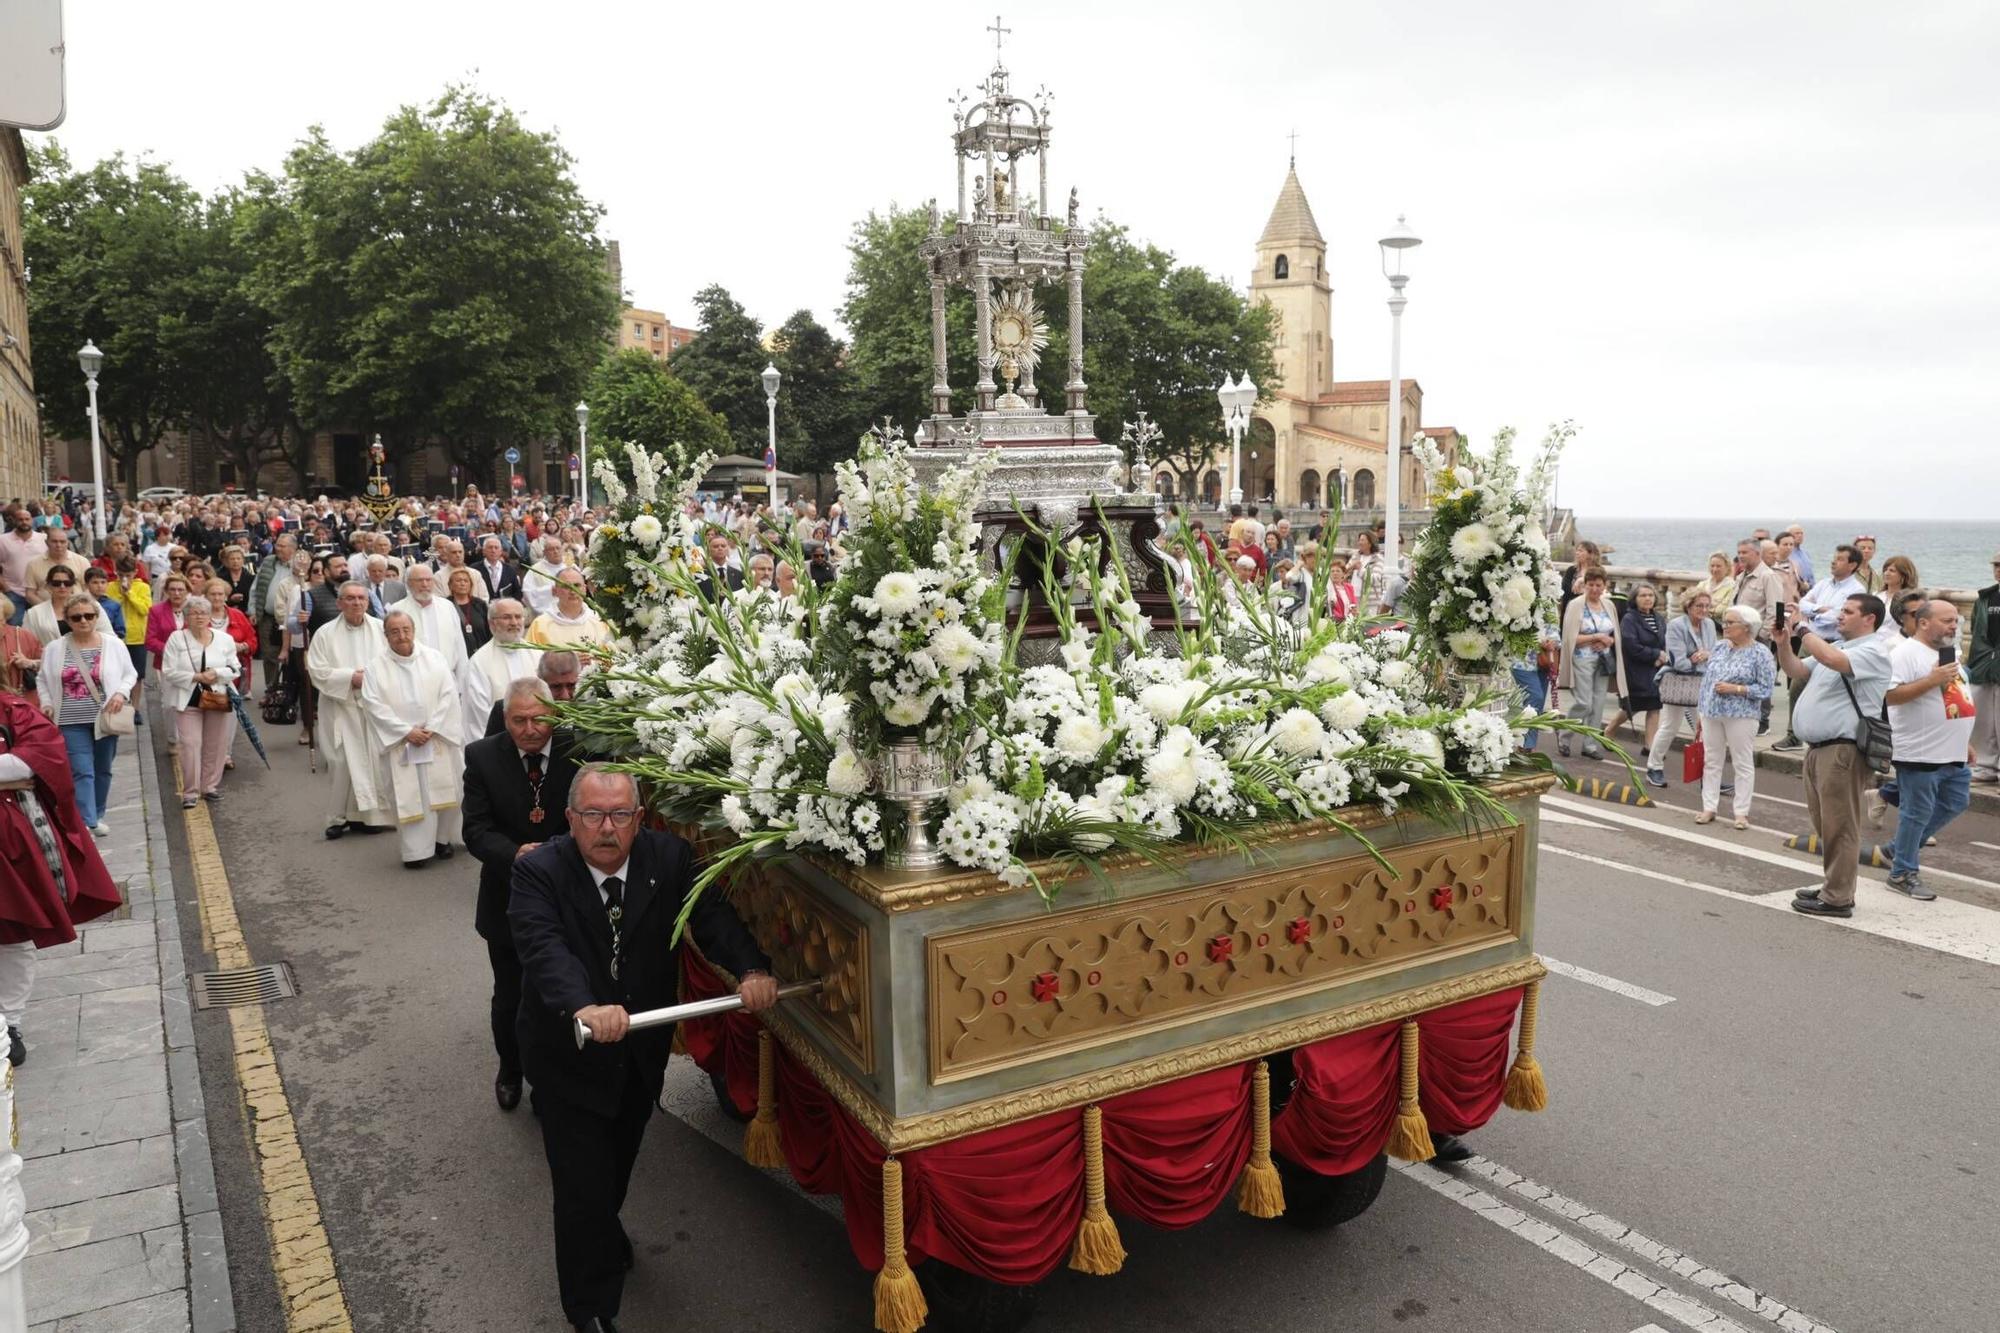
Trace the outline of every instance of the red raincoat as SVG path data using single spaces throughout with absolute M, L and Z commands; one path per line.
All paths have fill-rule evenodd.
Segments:
M 33 942 L 39 949 L 75 940 L 75 926 L 112 912 L 123 901 L 78 813 L 67 754 L 59 731 L 32 702 L 20 696 L 0 693 L 0 753 L 13 753 L 27 764 L 35 776 L 35 791 L 51 825 L 65 870 L 69 898 L 66 904 L 16 792 L 0 792 L 0 943 Z

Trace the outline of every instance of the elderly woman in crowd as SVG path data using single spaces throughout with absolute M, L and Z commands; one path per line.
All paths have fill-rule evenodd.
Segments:
M 1776 681 L 1776 662 L 1770 650 L 1756 640 L 1763 627 L 1763 615 L 1755 608 L 1736 604 L 1724 612 L 1721 643 L 1714 649 L 1704 668 L 1700 708 L 1705 750 L 1701 811 L 1696 818 L 1698 825 L 1713 822 L 1719 802 L 1725 748 L 1734 768 L 1733 828 L 1747 830 L 1754 791 L 1754 743 L 1763 700 L 1769 698 Z
M 110 831 L 103 819 L 119 740 L 116 734 L 100 734 L 99 715 L 117 715 L 127 708 L 138 679 L 123 644 L 103 629 L 106 616 L 97 600 L 87 593 L 76 593 L 60 608 L 67 632 L 49 644 L 43 652 L 38 682 L 43 710 L 60 729 L 69 760 L 78 808 L 84 824 L 100 837 Z
M 470 567 L 459 565 L 451 568 L 446 580 L 449 601 L 458 619 L 467 659 L 491 639 L 488 621 L 488 605 L 481 592 L 476 575 Z
M 1701 682 L 1707 664 L 1720 639 L 1712 614 L 1713 600 L 1709 593 L 1697 587 L 1689 591 L 1682 600 L 1682 614 L 1669 623 L 1666 634 L 1667 662 L 1654 682 L 1663 699 L 1658 721 L 1648 748 L 1648 779 L 1654 786 L 1666 786 L 1664 766 L 1685 720 L 1698 719 Z M 1668 697 L 1695 697 L 1696 703 L 1674 703 Z
M 216 575 L 226 583 L 228 591 L 226 605 L 232 609 L 254 617 L 256 610 L 249 605 L 250 594 L 255 578 L 255 570 L 248 565 L 243 547 L 232 544 L 223 548 L 220 554 L 220 568 Z
M 1557 687 L 1568 692 L 1566 715 L 1591 727 L 1599 726 L 1604 699 L 1609 692 L 1622 696 L 1628 692 L 1621 646 L 1621 629 L 1616 607 L 1606 595 L 1609 580 L 1601 566 L 1586 570 L 1581 593 L 1563 613 L 1561 631 L 1563 652 Z M 1602 758 L 1603 750 L 1594 740 L 1586 739 L 1581 750 L 1584 758 Z M 1570 753 L 1568 734 L 1558 735 L 1558 752 L 1565 757 Z
M 167 639 L 161 654 L 166 707 L 176 720 L 183 808 L 193 808 L 199 795 L 218 802 L 233 717 L 226 692 L 239 673 L 236 645 L 228 635 L 214 628 L 212 603 L 204 596 L 189 596 L 182 606 L 184 625 Z

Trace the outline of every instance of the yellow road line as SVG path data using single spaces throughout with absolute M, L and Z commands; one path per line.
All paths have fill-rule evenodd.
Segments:
M 262 1205 L 288 1333 L 351 1333 L 353 1326 L 262 1008 L 248 1006 L 229 1009 L 236 1075 L 253 1142 L 262 1190 Z M 204 943 L 222 969 L 252 965 L 207 807 L 199 805 L 183 811 L 203 927 Z

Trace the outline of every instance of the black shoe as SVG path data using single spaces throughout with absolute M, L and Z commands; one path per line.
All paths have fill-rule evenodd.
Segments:
M 350 829 L 347 823 L 328 825 L 324 831 L 325 840 L 337 840 L 345 836 Z
M 1756 734 L 1760 737 L 1767 734 L 1770 726 L 1768 717 L 1760 720 L 1759 726 Z
M 17 1067 L 26 1063 L 28 1056 L 28 1048 L 18 1026 L 8 1025 L 6 1034 L 9 1045 L 7 1058 L 10 1065 Z
M 406 861 L 402 863 L 404 870 L 419 870 L 430 865 L 435 858 L 430 856 L 413 861 Z
M 1854 910 L 1851 905 L 1838 905 L 1825 902 L 1816 894 L 1812 898 L 1795 897 L 1791 904 L 1793 910 L 1804 914 L 1840 918 L 1852 918 Z
M 1448 1134 L 1439 1133 L 1432 1136 L 1435 1151 L 1432 1162 L 1442 1164 L 1453 1164 L 1467 1161 L 1476 1154 L 1457 1136 Z
M 355 833 L 366 835 L 371 835 L 389 832 L 388 826 L 380 826 L 358 821 L 348 821 L 347 826 L 348 830 Z
M 1795 891 L 1795 900 L 1818 900 L 1821 896 L 1822 890 L 1816 886 L 1811 888 L 1802 888 Z
M 497 1104 L 503 1112 L 511 1112 L 517 1108 L 521 1100 L 523 1087 L 521 1073 L 502 1070 L 496 1077 L 494 1084 L 494 1092 Z
M 450 860 L 453 855 L 452 845 L 448 843 L 437 843 L 435 847 L 435 857 L 439 860 Z

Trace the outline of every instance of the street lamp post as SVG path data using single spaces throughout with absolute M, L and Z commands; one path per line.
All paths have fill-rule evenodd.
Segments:
M 589 468 L 587 446 L 587 426 L 589 411 L 588 403 L 580 400 L 575 409 L 579 428 L 577 500 L 583 510 L 588 511 Z
M 1225 428 L 1231 438 L 1231 489 L 1227 500 L 1232 505 L 1240 505 L 1243 499 L 1241 466 L 1242 460 L 1242 440 L 1250 421 L 1250 411 L 1257 400 L 1258 391 L 1247 372 L 1239 383 L 1226 373 L 1224 384 L 1217 390 L 1218 401 L 1223 411 Z
M 101 550 L 106 533 L 105 520 L 106 499 L 101 458 L 101 438 L 97 397 L 98 374 L 103 362 L 103 353 L 88 339 L 78 353 L 78 363 L 86 377 L 89 402 L 88 410 L 91 426 L 93 482 L 96 492 L 94 499 L 94 531 L 97 545 Z
M 777 509 L 776 494 L 777 454 L 776 447 L 775 410 L 781 375 L 773 363 L 768 363 L 760 377 L 767 401 L 767 447 L 764 460 L 765 465 L 767 502 L 774 517 Z
M 1401 493 L 1400 462 L 1402 418 L 1400 360 L 1400 321 L 1407 302 L 1404 290 L 1409 278 L 1402 270 L 1406 252 L 1421 244 L 1420 238 L 1409 228 L 1403 215 L 1399 215 L 1395 228 L 1379 241 L 1384 272 L 1392 288 L 1389 306 L 1392 316 L 1392 347 L 1390 364 L 1388 458 L 1385 500 L 1385 524 L 1383 558 L 1385 570 L 1393 571 L 1398 567 Z

